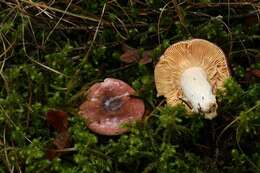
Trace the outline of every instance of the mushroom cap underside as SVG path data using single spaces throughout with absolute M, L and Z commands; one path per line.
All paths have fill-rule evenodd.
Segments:
M 206 73 L 213 90 L 213 93 L 215 93 L 217 89 L 222 88 L 224 80 L 228 78 L 230 75 L 225 55 L 219 47 L 212 43 L 206 40 L 200 39 L 193 39 L 191 40 L 178 42 L 167 48 L 163 55 L 161 56 L 159 61 L 156 65 L 154 74 L 155 76 L 155 82 L 157 91 L 159 96 L 165 96 L 169 105 L 175 105 L 182 102 L 183 94 L 182 90 L 180 86 L 180 78 L 183 72 L 189 68 L 194 67 L 199 67 L 203 69 Z

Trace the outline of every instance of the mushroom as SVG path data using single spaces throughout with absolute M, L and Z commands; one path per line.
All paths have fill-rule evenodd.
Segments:
M 228 78 L 230 75 L 225 56 L 222 50 L 214 44 L 206 40 L 200 39 L 193 39 L 186 41 L 182 41 L 172 45 L 167 49 L 161 57 L 155 68 L 155 80 L 158 96 L 165 96 L 168 104 L 171 105 L 175 105 L 179 103 L 186 103 L 188 109 L 194 112 L 204 114 L 206 119 L 212 119 L 217 116 L 217 108 L 216 95 L 215 97 L 216 90 L 222 88 L 224 80 Z
M 132 96 L 136 94 L 136 92 L 129 85 L 122 81 L 117 79 L 110 78 L 106 78 L 103 82 L 97 83 L 90 87 L 87 93 L 86 100 L 80 107 L 79 114 L 87 120 L 87 124 L 89 129 L 99 134 L 104 135 L 118 135 L 128 131 L 127 127 L 122 127 L 122 125 L 131 123 L 142 119 L 145 109 L 144 103 L 142 100 Z

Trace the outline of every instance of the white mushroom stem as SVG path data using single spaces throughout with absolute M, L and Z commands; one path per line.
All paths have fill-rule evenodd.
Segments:
M 198 113 L 199 112 L 204 113 L 205 117 L 205 118 L 210 119 L 214 118 L 217 114 L 216 110 L 217 108 L 216 98 L 214 94 L 212 92 L 212 88 L 210 84 L 207 79 L 207 76 L 205 72 L 202 68 L 198 67 L 191 67 L 184 71 L 182 75 L 181 76 L 181 85 L 184 95 L 186 101 L 192 105 L 193 111 Z

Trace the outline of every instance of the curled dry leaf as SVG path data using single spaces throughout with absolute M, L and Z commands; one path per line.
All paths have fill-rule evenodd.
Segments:
M 68 117 L 66 112 L 59 110 L 50 110 L 49 112 L 48 110 L 47 117 L 47 123 L 57 130 L 57 131 L 62 132 L 67 130 L 68 128 Z
M 67 147 L 69 147 L 70 143 L 70 139 L 68 131 L 64 131 L 64 132 L 59 133 L 54 140 L 53 143 L 57 149 L 63 149 Z
M 140 53 L 136 50 L 132 51 L 128 51 L 121 55 L 120 58 L 121 61 L 127 63 L 131 63 L 135 62 L 140 58 L 139 54 Z
M 256 77 L 260 78 L 260 70 L 256 69 L 251 69 L 250 71 L 252 75 L 254 75 Z
M 138 49 L 133 48 L 125 44 L 122 44 L 122 50 L 125 52 L 120 56 L 120 60 L 123 62 L 127 63 L 131 63 L 136 62 L 139 58 L 140 60 L 140 55 Z
M 51 160 L 62 155 L 63 153 L 64 155 L 64 149 L 70 147 L 70 139 L 68 131 L 63 131 L 65 132 L 58 133 L 53 142 L 51 146 L 51 147 L 48 148 L 47 153 L 47 157 L 50 161 Z
M 68 116 L 66 112 L 59 110 L 49 110 L 47 114 L 47 123 L 57 130 L 59 132 L 56 136 L 53 142 L 49 148 L 47 150 L 47 158 L 50 160 L 54 159 L 54 158 L 59 156 L 64 153 L 62 150 L 70 146 L 70 139 L 68 129 Z
M 142 58 L 140 59 L 139 64 L 143 64 L 144 65 L 152 62 L 151 53 L 151 51 L 144 51 L 143 54 Z
M 142 56 L 140 55 L 140 51 L 137 49 L 131 47 L 125 44 L 123 44 L 122 46 L 122 50 L 125 52 L 120 56 L 120 60 L 123 62 L 128 63 L 139 62 L 139 64 L 147 64 L 151 62 L 152 62 L 151 53 L 151 51 L 150 50 L 146 51 L 143 52 Z
M 252 82 L 253 77 L 258 78 L 260 78 L 260 70 L 256 69 L 250 69 L 246 71 L 244 81 L 239 81 L 242 83 L 250 83 L 251 80 Z

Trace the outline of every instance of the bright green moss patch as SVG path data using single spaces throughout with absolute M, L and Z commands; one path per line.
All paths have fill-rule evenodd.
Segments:
M 260 39 L 259 14 L 256 0 L 250 3 L 237 1 L 221 2 L 213 0 L 181 1 L 161 1 L 157 0 L 135 1 L 100 1 L 60 1 L 0 0 L 0 172 L 10 172 L 43 173 L 47 172 L 76 173 L 109 173 L 141 173 L 163 173 L 178 172 L 182 173 L 227 172 L 260 172 L 260 87 L 259 83 L 260 71 Z M 203 119 L 201 115 L 189 116 L 183 106 L 170 107 L 166 105 L 164 99 L 156 97 L 153 73 L 154 67 L 163 51 L 173 43 L 190 38 L 200 38 L 209 40 L 222 48 L 228 60 L 232 77 L 225 82 L 225 89 L 218 92 L 218 117 L 211 121 Z M 109 137 L 97 135 L 88 130 L 84 122 L 78 115 L 78 107 L 83 101 L 85 92 L 93 83 L 102 81 L 106 77 L 118 78 L 132 86 L 146 105 L 146 115 L 143 122 L 137 123 L 130 128 L 130 132 L 119 136 Z M 68 113 L 70 143 L 64 148 L 57 149 L 57 156 L 52 160 L 48 160 L 48 152 L 59 133 L 46 122 L 46 113 L 52 109 L 62 110 Z M 124 52 L 123 43 L 136 49 L 141 59 L 148 50 L 148 61 L 137 60 L 130 63 L 121 62 L 120 57 Z

